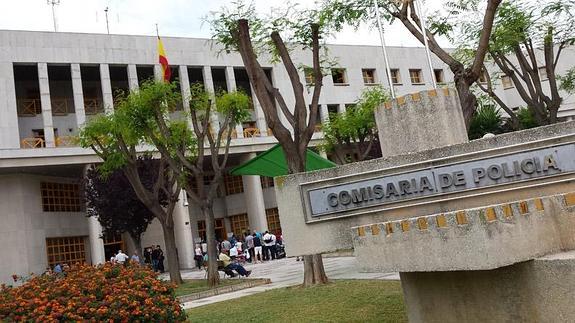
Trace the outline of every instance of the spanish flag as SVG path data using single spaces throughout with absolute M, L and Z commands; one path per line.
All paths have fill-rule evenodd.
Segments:
M 159 63 L 161 64 L 163 75 L 163 80 L 166 82 L 170 82 L 171 75 L 171 71 L 169 65 L 162 42 L 159 36 L 158 37 L 158 45 Z

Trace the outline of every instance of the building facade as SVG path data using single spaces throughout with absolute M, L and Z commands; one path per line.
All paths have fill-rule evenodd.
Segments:
M 0 193 L 0 242 L 2 246 L 0 268 L 0 282 L 10 282 L 12 274 L 40 273 L 57 262 L 86 262 L 96 264 L 104 261 L 118 249 L 133 251 L 130 242 L 122 237 L 101 237 L 101 227 L 96 219 L 86 217 L 82 186 L 86 168 L 100 161 L 91 150 L 77 147 L 74 140 L 82 126 L 99 113 L 113 111 L 115 94 L 137 89 L 144 80 L 161 77 L 161 69 L 157 62 L 156 37 L 141 36 L 14 31 L 0 31 Z M 198 82 L 210 91 L 242 89 L 252 96 L 251 86 L 239 55 L 221 53 L 216 45 L 207 39 L 165 38 L 164 43 L 174 79 L 179 80 L 179 88 L 184 98 L 189 96 L 191 84 Z M 255 176 L 226 176 L 215 206 L 217 236 L 223 238 L 232 233 L 239 234 L 246 229 L 281 232 L 272 179 Z M 364 89 L 377 84 L 388 86 L 380 47 L 329 45 L 329 54 L 337 60 L 339 67 L 333 69 L 331 77 L 325 77 L 321 98 L 320 123 L 327 121 L 329 113 L 340 113 L 351 107 Z M 434 73 L 427 68 L 424 49 L 418 48 L 389 47 L 394 87 L 399 95 L 431 88 L 431 77 L 444 84 L 452 83 L 453 77 L 446 65 L 433 57 Z M 229 168 L 241 164 L 275 145 L 276 141 L 269 131 L 262 110 L 253 96 L 253 106 L 250 121 L 237 126 L 230 152 Z M 193 245 L 205 237 L 205 223 L 198 208 L 188 203 L 184 191 L 175 211 L 176 237 L 181 265 L 185 268 L 193 267 Z M 265 68 L 274 85 L 282 91 L 289 107 L 294 100 L 289 80 L 283 66 L 266 63 Z M 155 220 L 143 236 L 142 245 L 164 244 L 160 225 Z M 304 52 L 295 52 L 295 61 L 311 66 L 311 54 Z M 312 142 L 322 140 L 320 126 Z M 181 111 L 173 111 L 172 118 L 182 118 Z M 302 70 L 301 80 L 304 84 L 310 81 Z M 218 116 L 214 114 L 212 125 L 218 126 Z

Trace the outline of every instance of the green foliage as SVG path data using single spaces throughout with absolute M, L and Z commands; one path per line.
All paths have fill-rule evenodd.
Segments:
M 521 129 L 525 129 L 534 128 L 540 126 L 535 117 L 532 111 L 528 108 L 523 107 L 517 112 L 517 116 L 519 120 L 520 127 Z
M 229 116 L 233 125 L 244 122 L 249 119 L 250 115 L 250 108 L 252 105 L 250 97 L 242 91 L 236 91 L 232 92 L 225 92 L 219 93 L 216 97 L 216 111 L 225 116 Z
M 470 123 L 469 134 L 469 139 L 475 139 L 482 138 L 485 134 L 489 133 L 496 134 L 503 132 L 503 121 L 500 110 L 499 108 L 492 104 L 480 104 L 480 106 L 477 110 Z
M 373 139 L 377 136 L 377 132 L 374 112 L 377 107 L 390 98 L 388 93 L 383 87 L 370 87 L 363 92 L 353 108 L 348 108 L 343 114 L 332 114 L 329 118 L 329 122 L 323 125 L 324 140 L 321 147 L 324 151 L 333 152 L 343 144 L 350 144 L 355 142 Z
M 560 89 L 565 91 L 570 94 L 575 94 L 575 67 L 573 67 L 567 71 L 565 75 L 559 76 L 558 78 L 561 83 L 560 85 Z

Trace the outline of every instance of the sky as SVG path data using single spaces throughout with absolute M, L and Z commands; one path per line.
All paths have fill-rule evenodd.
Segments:
M 41 0 L 0 0 L 2 4 L 0 12 L 0 29 L 19 30 L 54 31 L 52 8 L 48 3 L 54 1 L 60 3 L 54 7 L 58 31 L 63 32 L 106 33 L 106 20 L 105 9 L 108 8 L 108 17 L 110 33 L 115 34 L 146 35 L 155 35 L 155 23 L 159 25 L 160 36 L 210 38 L 210 27 L 203 22 L 202 18 L 226 5 L 231 5 L 232 0 Z M 361 26 L 359 30 L 347 29 L 329 39 L 327 43 L 358 45 L 380 45 L 379 35 L 376 29 Z M 386 27 L 385 38 L 388 46 L 422 46 L 400 23 Z M 258 12 L 269 13 L 271 8 L 283 6 L 287 0 L 254 0 Z M 426 0 L 425 5 L 429 13 L 441 5 L 442 0 Z M 316 7 L 316 0 L 291 0 L 305 7 Z

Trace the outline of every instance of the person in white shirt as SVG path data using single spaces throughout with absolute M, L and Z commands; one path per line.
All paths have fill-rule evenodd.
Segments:
M 272 234 L 267 231 L 266 231 L 263 237 L 263 242 L 264 246 L 263 251 L 263 256 L 264 260 L 270 260 L 270 255 L 271 253 L 271 258 L 273 261 L 276 257 L 275 256 L 275 248 L 276 240 L 275 235 Z
M 138 264 L 140 264 L 140 259 L 137 253 L 137 251 L 134 251 L 133 255 L 131 256 L 130 260 Z
M 196 263 L 196 267 L 200 270 L 203 263 L 203 252 L 200 244 L 196 244 L 194 259 Z
M 115 260 L 117 263 L 124 264 L 127 259 L 129 259 L 129 256 L 128 256 L 121 251 L 123 250 L 118 250 L 118 252 L 116 256 L 115 255 Z

